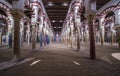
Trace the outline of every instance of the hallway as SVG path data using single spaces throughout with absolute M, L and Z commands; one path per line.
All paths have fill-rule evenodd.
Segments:
M 32 54 L 30 54 L 31 52 L 28 47 L 26 47 L 22 48 L 22 51 L 28 51 L 30 52 L 28 56 L 28 58 L 34 58 L 34 59 L 25 63 L 19 64 L 19 61 L 17 64 L 19 65 L 16 65 L 10 68 L 11 69 L 2 70 L 0 71 L 0 75 L 3 76 L 97 76 L 119 76 L 120 74 L 120 61 L 119 61 L 111 56 L 112 53 L 115 53 L 119 51 L 120 50 L 114 47 L 118 47 L 116 45 L 112 46 L 106 44 L 106 45 L 102 47 L 98 44 L 97 46 L 96 44 L 97 51 L 96 49 L 97 59 L 93 61 L 89 59 L 89 52 L 86 48 L 89 46 L 85 44 L 81 44 L 81 51 L 80 49 L 77 53 L 76 50 L 69 47 L 65 45 L 58 43 L 54 43 L 52 44 L 45 47 L 40 48 L 38 44 L 37 43 L 37 47 L 36 52 L 32 52 Z M 104 49 L 106 50 L 103 50 Z
M 120 76 L 120 0 L 64 0 L 0 0 L 0 76 Z

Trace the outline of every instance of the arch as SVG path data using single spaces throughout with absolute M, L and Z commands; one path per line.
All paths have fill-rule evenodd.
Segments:
M 22 43 L 24 42 L 28 42 L 27 43 L 29 46 L 30 33 L 30 19 L 27 17 L 23 17 L 20 21 L 20 35 L 21 37 L 20 38 L 22 39 Z M 27 34 L 27 35 L 26 36 L 26 34 Z
M 2 9 L 5 13 L 6 11 L 7 16 L 11 15 L 10 12 L 10 8 L 5 4 L 1 2 L 0 3 L 0 9 Z
M 26 22 L 28 28 L 29 27 L 30 29 L 30 19 L 26 17 L 23 17 L 20 21 L 20 26 L 22 30 L 25 26 L 24 26 Z M 29 26 L 28 27 L 28 25 L 29 25 Z
M 12 14 L 10 12 L 10 8 L 13 6 L 9 7 L 11 6 L 6 3 L 7 4 L 2 3 L 5 1 L 1 1 L 3 2 L 0 2 L 0 9 L 2 9 L 6 14 L 8 18 L 8 24 L 12 26 L 11 27 L 15 26 L 12 24 L 13 20 Z
M 8 26 L 10 23 L 9 19 L 5 16 L 1 14 L 0 13 L 0 18 L 4 19 L 4 21 L 5 19 Z
M 0 29 L 2 29 L 1 33 L 1 37 L 2 39 L 1 40 L 3 41 L 0 41 L 1 42 L 7 43 L 7 37 L 9 28 L 8 24 L 9 26 L 9 23 L 8 19 L 5 15 L 1 14 L 0 15 Z
M 120 9 L 120 3 L 119 1 L 117 5 L 116 5 L 105 8 L 100 14 L 100 15 L 104 15 L 107 14 L 112 11 L 114 12 L 119 9 Z
M 0 13 L 0 18 L 2 18 L 6 20 L 7 20 L 7 17 L 1 14 Z

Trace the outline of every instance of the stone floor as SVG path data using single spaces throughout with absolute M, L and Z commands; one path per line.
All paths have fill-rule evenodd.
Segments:
M 16 65 L 10 68 L 6 69 L 0 71 L 0 76 L 120 76 L 120 63 L 119 59 L 115 58 L 112 54 L 116 54 L 116 53 L 120 55 L 120 49 L 119 49 L 117 44 L 111 45 L 107 43 L 103 46 L 102 47 L 99 43 L 97 44 L 96 45 L 96 57 L 98 57 L 94 60 L 90 60 L 89 55 L 89 44 L 82 43 L 81 45 L 81 49 L 77 52 L 76 51 L 76 47 L 71 48 L 65 45 L 58 43 L 54 43 L 50 45 L 49 45 L 45 47 L 40 48 L 38 43 L 37 45 L 36 52 L 32 52 L 30 46 L 24 46 L 21 50 L 22 59 L 23 58 L 34 58 L 32 60 L 22 64 Z M 13 53 L 12 54 L 12 49 L 10 49 L 6 47 L 1 47 L 0 50 L 0 63 L 12 59 Z

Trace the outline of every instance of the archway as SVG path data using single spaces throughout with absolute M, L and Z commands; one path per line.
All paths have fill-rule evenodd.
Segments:
M 30 41 L 30 35 L 31 37 L 30 32 L 31 34 L 30 29 L 31 29 L 30 26 L 30 22 L 29 18 L 22 18 L 20 22 L 20 43 L 22 47 L 23 45 L 23 44 L 25 41 L 28 46 Z
M 6 20 L 4 16 L 5 15 L 0 15 L 1 16 L 3 17 L 0 17 L 0 45 L 6 44 L 7 42 L 7 36 L 6 36 L 8 32 L 8 28 Z
M 116 41 L 116 32 L 114 27 L 115 23 L 115 13 L 112 11 L 111 11 L 106 14 L 104 22 L 105 26 L 105 41 L 107 42 L 111 42 L 112 45 L 114 41 L 115 43 Z
M 10 8 L 12 7 L 8 7 L 8 5 L 1 2 L 0 3 L 0 10 L 1 12 L 0 13 L 4 16 L 0 16 L 4 18 L 5 18 L 6 22 L 7 32 L 6 36 L 7 34 L 6 38 L 6 42 L 8 42 L 10 48 L 11 46 L 12 48 L 12 36 L 13 30 L 12 32 L 13 29 L 11 28 L 14 28 L 14 21 L 12 16 L 10 12 Z

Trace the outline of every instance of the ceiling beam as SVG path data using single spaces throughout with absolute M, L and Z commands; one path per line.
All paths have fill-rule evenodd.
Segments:
M 51 21 L 52 20 L 64 20 L 66 18 L 61 17 L 57 18 L 53 17 L 49 17 Z
M 47 16 L 50 18 L 65 18 L 65 16 Z
M 46 9 L 47 13 L 55 13 L 53 12 L 57 13 L 55 12 L 63 13 L 67 13 L 68 10 L 65 9 L 61 10 L 57 10 L 53 9 L 53 10 L 48 9 L 47 11 Z
M 54 13 L 48 13 L 48 16 L 66 16 L 66 13 L 61 13 L 58 12 Z
M 63 9 L 68 9 L 68 7 L 62 6 L 48 6 L 47 5 L 46 10 L 49 9 L 58 9 L 56 10 Z

